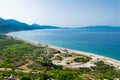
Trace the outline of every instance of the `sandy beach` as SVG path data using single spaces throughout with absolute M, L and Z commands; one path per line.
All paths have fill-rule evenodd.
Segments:
M 120 61 L 110 58 L 99 55 L 93 54 L 94 53 L 89 53 L 81 51 L 73 50 L 59 47 L 45 44 L 41 43 L 28 40 L 23 39 L 18 37 L 13 36 L 12 33 L 7 33 L 6 35 L 10 37 L 14 38 L 18 40 L 25 41 L 23 42 L 29 43 L 33 45 L 40 46 L 42 46 L 50 48 L 56 49 L 62 52 L 67 51 L 69 53 L 73 53 L 80 54 L 88 56 L 92 58 L 93 59 L 88 62 L 84 64 L 76 64 L 66 65 L 64 61 L 63 61 L 59 63 L 59 61 L 51 61 L 55 64 L 58 65 L 62 65 L 67 66 L 72 68 L 83 67 L 88 67 L 95 66 L 95 64 L 94 63 L 98 61 L 102 61 L 105 62 L 105 63 L 115 67 L 115 68 L 120 69 Z

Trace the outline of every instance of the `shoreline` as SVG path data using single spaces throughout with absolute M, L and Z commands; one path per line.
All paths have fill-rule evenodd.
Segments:
M 67 65 L 67 67 L 72 67 L 70 68 L 75 67 L 73 68 L 80 67 L 87 67 L 88 66 L 89 67 L 94 66 L 93 62 L 101 61 L 105 62 L 105 63 L 110 65 L 116 68 L 120 69 L 120 61 L 107 57 L 100 55 L 99 55 L 92 53 L 85 52 L 76 50 L 69 49 L 55 46 L 50 45 L 39 42 L 35 42 L 35 41 L 28 40 L 18 37 L 12 35 L 12 33 L 7 33 L 6 35 L 15 39 L 20 40 L 24 42 L 29 43 L 36 46 L 41 46 L 50 48 L 55 49 L 61 51 L 65 51 L 65 50 L 70 53 L 81 54 L 92 58 L 92 59 L 89 63 L 84 65 L 85 66 L 81 65 L 73 66 L 68 65 L 70 66 Z M 54 62 L 53 61 L 54 64 L 59 65 L 61 64 Z M 65 64 L 64 66 L 66 66 Z

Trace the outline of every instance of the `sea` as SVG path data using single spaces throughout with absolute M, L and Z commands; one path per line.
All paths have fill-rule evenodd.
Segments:
M 12 32 L 12 35 L 23 39 L 32 41 L 39 42 L 41 43 L 50 45 L 64 48 L 76 50 L 81 51 L 87 52 L 103 56 L 115 59 L 120 61 L 120 30 L 113 30 L 109 29 L 103 30 L 96 29 L 98 30 L 90 29 L 42 29 L 38 30 L 22 31 L 16 32 Z

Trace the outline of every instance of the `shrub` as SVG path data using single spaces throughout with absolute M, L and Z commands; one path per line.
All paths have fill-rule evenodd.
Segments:
M 81 62 L 85 63 L 89 61 L 90 61 L 91 58 L 87 57 L 77 57 L 73 59 L 74 61 L 78 63 Z
M 57 75 L 55 80 L 82 80 L 82 78 L 80 78 L 78 74 L 74 72 L 66 71 L 59 71 Z

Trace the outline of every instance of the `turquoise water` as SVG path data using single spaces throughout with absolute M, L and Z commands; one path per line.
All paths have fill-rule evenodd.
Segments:
M 47 30 L 38 30 L 28 31 L 24 31 L 16 32 L 12 33 L 13 35 L 24 39 L 34 41 L 41 42 L 43 43 L 52 45 L 61 47 L 66 48 L 77 50 L 88 52 L 104 56 L 112 58 L 120 61 L 120 30 L 89 30 L 73 29 L 56 29 L 52 30 L 51 29 Z

